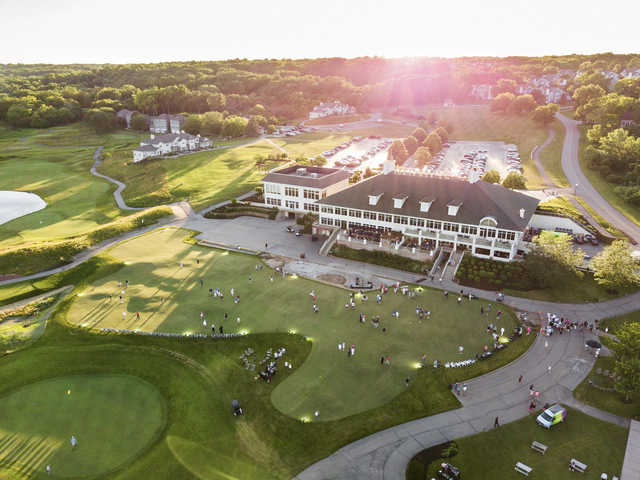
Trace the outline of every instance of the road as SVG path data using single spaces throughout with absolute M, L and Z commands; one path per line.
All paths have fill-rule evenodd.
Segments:
M 578 127 L 579 123 L 557 112 L 556 117 L 562 122 L 566 131 L 562 152 L 562 170 L 573 188 L 577 185 L 576 194 L 584 199 L 588 205 L 610 223 L 623 232 L 635 242 L 640 244 L 640 227 L 620 212 L 599 194 L 583 173 L 580 166 L 578 154 L 579 140 L 580 133 Z

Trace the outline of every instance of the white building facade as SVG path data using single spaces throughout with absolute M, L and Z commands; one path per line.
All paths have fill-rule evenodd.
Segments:
M 139 147 L 133 150 L 133 161 L 136 163 L 150 157 L 157 157 L 168 154 L 195 151 L 210 148 L 212 142 L 206 137 L 196 136 L 185 133 L 176 134 L 172 133 L 158 136 L 151 135 L 149 140 L 142 141 Z
M 317 232 L 327 235 L 336 228 L 346 231 L 363 229 L 382 233 L 395 232 L 418 241 L 418 245 L 427 245 L 434 250 L 441 247 L 453 250 L 465 249 L 475 257 L 510 262 L 525 246 L 520 243 L 539 201 L 534 198 L 485 182 L 470 183 L 447 178 L 391 173 L 375 176 L 334 195 L 318 201 L 320 208 Z
M 295 165 L 290 167 L 270 173 L 262 180 L 265 203 L 267 207 L 274 207 L 291 214 L 319 213 L 319 207 L 317 201 L 349 187 L 350 172 L 338 169 Z
M 357 110 L 353 106 L 343 103 L 339 101 L 335 101 L 331 102 L 328 102 L 317 104 L 309 114 L 309 119 L 320 118 L 333 115 L 340 115 L 355 114 Z

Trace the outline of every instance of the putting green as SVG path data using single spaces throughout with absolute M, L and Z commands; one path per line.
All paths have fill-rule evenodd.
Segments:
M 155 439 L 164 427 L 166 418 L 164 399 L 155 387 L 139 378 L 125 375 L 100 375 L 86 376 L 80 375 L 54 378 L 25 386 L 0 399 L 0 467 L 30 477 L 46 471 L 46 466 L 51 465 L 51 475 L 60 478 L 84 478 L 96 476 L 113 470 L 133 459 Z M 72 434 L 77 440 L 77 446 L 74 450 L 71 445 Z
M 388 292 L 380 305 L 376 303 L 375 293 L 370 293 L 368 302 L 356 295 L 356 309 L 344 308 L 349 296 L 346 290 L 300 278 L 289 277 L 283 278 L 267 267 L 255 270 L 261 263 L 258 258 L 210 249 L 185 243 L 186 230 L 164 228 L 120 244 L 110 251 L 110 255 L 125 262 L 125 266 L 115 274 L 105 277 L 79 294 L 70 308 L 67 318 L 71 323 L 96 328 L 111 328 L 182 333 L 186 332 L 210 334 L 211 322 L 218 328 L 222 324 L 225 333 L 294 332 L 307 336 L 314 343 L 310 356 L 298 370 L 274 390 L 272 400 L 277 409 L 295 418 L 312 417 L 319 410 L 318 421 L 334 420 L 385 404 L 406 388 L 405 379 L 412 379 L 423 353 L 430 362 L 435 359 L 450 361 L 468 359 L 494 341 L 486 332 L 487 323 L 492 322 L 510 332 L 517 320 L 509 310 L 496 321 L 496 304 L 490 317 L 480 315 L 480 302 L 465 300 L 458 304 L 453 293 L 446 300 L 441 291 L 417 288 L 415 298 Z M 418 304 L 431 312 L 431 318 L 420 321 L 416 314 Z M 343 342 L 348 346 L 355 345 L 357 355 L 350 357 L 337 346 Z M 224 294 L 224 299 L 209 296 L 208 288 L 219 288 Z M 313 313 L 311 291 L 316 293 L 320 313 Z M 375 329 L 370 319 L 380 314 L 380 327 Z M 390 356 L 390 365 L 381 365 L 380 358 Z M 239 303 L 234 303 L 230 288 L 240 297 Z M 360 311 L 367 316 L 365 324 L 359 321 Z M 200 316 L 201 311 L 207 321 L 206 328 Z M 392 311 L 400 312 L 398 318 L 392 318 Z M 253 377 L 259 370 L 258 364 L 256 372 L 245 372 Z

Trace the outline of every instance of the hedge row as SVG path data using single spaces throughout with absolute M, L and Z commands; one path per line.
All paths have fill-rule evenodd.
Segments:
M 116 237 L 140 227 L 154 224 L 158 219 L 172 214 L 171 207 L 163 206 L 147 210 L 140 213 L 118 219 L 102 226 L 86 234 L 80 235 L 57 241 L 47 242 L 42 242 L 0 250 L 0 275 L 14 274 L 21 275 L 27 275 L 54 268 L 71 262 L 76 255 L 82 251 L 105 240 Z
M 272 220 L 276 218 L 278 211 L 276 208 L 270 208 L 239 204 L 230 204 L 205 213 L 205 218 L 214 219 L 230 219 L 242 216 L 250 216 L 262 218 L 268 218 Z
M 353 249 L 342 245 L 334 244 L 330 251 L 331 254 L 337 257 L 398 269 L 421 274 L 427 274 L 432 265 L 432 262 L 425 262 L 398 255 L 380 251 L 375 251 L 360 249 Z
M 481 259 L 465 255 L 456 273 L 456 277 L 460 284 L 479 288 L 497 290 L 506 287 L 521 290 L 529 290 L 536 287 L 522 262 L 503 262 Z

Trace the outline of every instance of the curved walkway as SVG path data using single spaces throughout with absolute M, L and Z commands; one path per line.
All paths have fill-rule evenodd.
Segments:
M 582 171 L 580 166 L 578 153 L 580 132 L 578 128 L 579 122 L 571 119 L 557 112 L 556 116 L 562 123 L 566 131 L 562 152 L 562 168 L 570 184 L 575 187 L 577 184 L 576 193 L 585 200 L 587 204 L 597 212 L 610 223 L 623 232 L 637 243 L 640 242 L 640 227 L 620 212 L 606 200 L 599 193 L 588 180 Z
M 594 363 L 594 357 L 584 351 L 584 341 L 593 335 L 577 331 L 569 334 L 538 338 L 528 352 L 507 366 L 485 375 L 468 381 L 468 394 L 459 398 L 464 407 L 389 428 L 347 445 L 330 456 L 312 465 L 296 476 L 294 480 L 404 480 L 406 468 L 412 457 L 422 450 L 448 441 L 492 429 L 494 417 L 499 417 L 501 425 L 528 416 L 529 385 L 533 384 L 540 393 L 539 401 L 552 403 L 558 401 L 598 418 L 628 428 L 629 420 L 591 408 L 574 399 L 571 392 L 587 375 Z M 519 375 L 524 375 L 523 383 L 518 383 Z M 545 349 L 545 340 L 550 344 Z
M 96 168 L 101 164 L 100 155 L 103 148 L 101 145 L 94 153 L 93 157 L 94 163 L 90 170 L 90 173 L 95 176 L 106 180 L 116 185 L 117 187 L 113 194 L 118 208 L 124 210 L 135 211 L 144 210 L 144 208 L 131 207 L 126 204 L 121 195 L 122 191 L 126 188 L 126 184 L 103 174 L 99 173 Z

